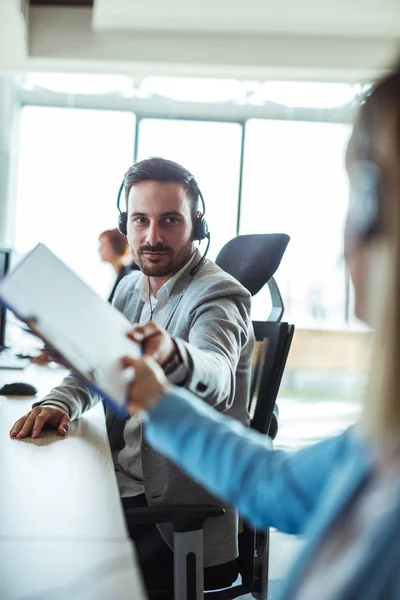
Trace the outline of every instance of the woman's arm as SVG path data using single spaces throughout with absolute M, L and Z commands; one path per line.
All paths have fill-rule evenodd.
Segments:
M 153 447 L 174 461 L 196 480 L 218 497 L 236 507 L 247 520 L 259 528 L 275 527 L 284 532 L 295 534 L 302 533 L 338 462 L 343 458 L 348 442 L 347 434 L 332 438 L 295 453 L 272 450 L 272 442 L 268 437 L 247 429 L 234 420 L 222 415 L 196 398 L 188 390 L 173 388 L 149 411 L 145 429 L 147 438 Z

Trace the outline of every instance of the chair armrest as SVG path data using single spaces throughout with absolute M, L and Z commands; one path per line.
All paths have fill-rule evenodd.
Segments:
M 221 507 L 213 505 L 160 505 L 162 506 L 140 507 L 125 510 L 125 517 L 128 525 L 145 524 L 151 524 L 169 522 L 173 524 L 174 531 L 194 531 L 202 528 L 205 522 L 208 518 L 220 516 L 224 515 L 226 510 Z

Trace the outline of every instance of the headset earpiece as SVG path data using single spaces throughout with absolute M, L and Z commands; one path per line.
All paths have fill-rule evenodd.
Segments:
M 373 161 L 366 158 L 355 161 L 351 168 L 349 205 L 344 235 L 344 241 L 345 255 L 347 256 L 362 242 L 378 234 L 381 228 L 382 176 L 380 167 Z
M 118 228 L 121 234 L 125 236 L 127 235 L 127 214 L 125 211 L 120 213 L 118 217 Z
M 125 236 L 127 235 L 127 212 L 125 211 L 121 211 L 120 204 L 121 195 L 124 189 L 124 181 L 123 181 L 120 186 L 117 199 L 117 208 L 119 212 L 118 219 L 118 228 L 121 234 Z
M 127 235 L 127 214 L 125 211 L 123 212 L 120 211 L 120 213 L 118 216 L 118 228 L 121 234 L 125 236 Z
M 209 236 L 209 231 L 207 222 L 204 217 L 206 209 L 205 202 L 201 191 L 197 188 L 198 193 L 202 206 L 202 213 L 203 214 L 199 213 L 194 220 L 193 225 L 193 239 L 196 241 L 201 241 Z
M 382 179 L 381 170 L 375 162 L 367 159 L 363 159 L 355 162 L 352 167 L 351 188 L 348 218 L 356 235 L 361 238 L 370 236 L 378 232 L 380 223 L 380 211 Z
M 209 232 L 208 230 L 208 226 L 207 222 L 202 215 L 200 215 L 195 218 L 193 226 L 193 239 L 196 241 L 201 241 L 207 237 L 208 237 Z

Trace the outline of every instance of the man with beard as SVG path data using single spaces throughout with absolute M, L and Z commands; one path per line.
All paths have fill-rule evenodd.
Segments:
M 142 344 L 144 354 L 151 355 L 163 368 L 170 381 L 191 391 L 217 410 L 247 423 L 247 405 L 253 338 L 250 317 L 250 294 L 235 280 L 210 261 L 201 256 L 196 244 L 205 234 L 199 203 L 200 192 L 196 181 L 189 171 L 176 163 L 160 158 L 150 158 L 133 165 L 125 175 L 124 186 L 127 211 L 120 214 L 120 230 L 126 235 L 131 254 L 140 271 L 127 275 L 121 282 L 115 294 L 114 304 L 134 325 L 131 337 Z M 108 410 L 107 417 L 109 436 L 122 501 L 125 508 L 150 505 L 175 504 L 213 504 L 216 500 L 172 463 L 149 446 L 142 435 L 143 424 L 138 416 L 122 421 Z M 26 415 L 14 425 L 10 435 L 19 439 L 29 436 L 38 437 L 45 423 L 55 426 L 61 435 L 66 435 L 69 421 L 77 418 L 101 399 L 73 376 L 69 375 Z M 214 588 L 215 575 L 230 574 L 233 582 L 237 574 L 237 516 L 229 508 L 225 515 L 208 521 L 204 530 L 205 585 Z M 170 524 L 129 527 L 130 535 L 135 541 L 145 581 L 161 577 L 167 565 L 172 565 L 172 533 Z M 167 570 L 172 580 L 172 568 Z

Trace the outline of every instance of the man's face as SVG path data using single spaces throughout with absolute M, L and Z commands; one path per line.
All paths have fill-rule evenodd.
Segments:
M 145 181 L 131 186 L 128 199 L 127 240 L 134 260 L 144 274 L 153 277 L 166 277 L 171 276 L 187 262 L 194 250 L 194 246 L 192 237 L 193 227 L 189 203 L 184 186 L 174 182 Z

